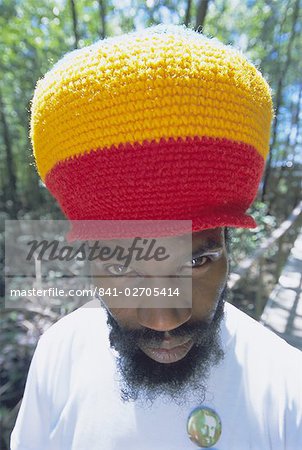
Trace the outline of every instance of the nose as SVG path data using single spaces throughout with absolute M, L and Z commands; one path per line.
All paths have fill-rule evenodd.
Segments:
M 158 331 L 170 331 L 180 326 L 189 320 L 192 314 L 191 308 L 137 308 L 137 319 L 140 325 L 153 330 Z

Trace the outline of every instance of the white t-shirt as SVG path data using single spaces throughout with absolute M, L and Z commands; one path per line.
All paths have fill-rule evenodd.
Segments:
M 96 302 L 90 302 L 88 307 L 83 307 L 65 317 L 49 328 L 40 339 L 31 364 L 22 404 L 11 439 L 11 450 L 192 450 L 198 447 L 189 440 L 186 429 L 187 419 L 191 411 L 199 405 L 193 397 L 186 406 L 181 407 L 164 399 L 156 400 L 152 407 L 145 407 L 135 402 L 123 403 L 120 399 L 114 355 L 109 346 L 105 312 Z M 203 405 L 212 408 L 219 414 L 222 424 L 222 435 L 212 450 L 302 450 L 302 352 L 291 347 L 270 331 L 228 303 L 221 329 L 225 352 L 225 359 L 212 370 L 208 382 L 207 396 Z

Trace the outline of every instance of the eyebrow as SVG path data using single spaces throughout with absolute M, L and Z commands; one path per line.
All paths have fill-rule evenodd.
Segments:
M 221 243 L 219 243 L 213 240 L 209 240 L 205 243 L 201 244 L 201 246 L 193 252 L 192 253 L 192 257 L 195 258 L 199 257 L 200 256 L 205 253 L 212 251 L 221 251 L 223 248 L 223 244 Z
M 222 250 L 223 250 L 223 243 L 217 241 L 213 239 L 210 238 L 206 240 L 208 241 L 202 243 L 197 249 L 192 252 L 192 259 L 197 258 L 201 256 L 206 253 L 213 252 L 218 252 Z M 112 252 L 113 250 L 112 243 L 109 243 L 109 241 L 98 241 L 101 242 L 105 246 L 109 247 Z M 116 259 L 116 252 L 114 252 L 114 253 L 111 257 L 112 261 Z

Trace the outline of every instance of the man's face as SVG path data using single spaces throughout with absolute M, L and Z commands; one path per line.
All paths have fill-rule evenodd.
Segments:
M 216 420 L 212 417 L 208 415 L 205 418 L 205 422 L 203 426 L 201 427 L 200 432 L 206 444 L 211 444 L 213 438 L 214 438 L 216 430 Z
M 155 240 L 172 256 L 167 263 L 167 274 L 184 273 L 187 267 L 192 267 L 192 305 L 185 307 L 156 308 L 152 307 L 112 308 L 105 304 L 108 315 L 108 324 L 110 328 L 110 344 L 119 353 L 118 366 L 121 375 L 122 391 L 122 398 L 126 400 L 141 398 L 152 400 L 160 394 L 170 395 L 174 400 L 179 402 L 185 399 L 185 390 L 198 390 L 202 401 L 205 391 L 204 382 L 212 365 L 218 362 L 223 356 L 219 339 L 219 327 L 223 314 L 223 306 L 226 295 L 226 283 L 228 271 L 228 265 L 224 231 L 221 227 L 192 234 L 192 254 L 195 258 L 189 257 L 179 244 L 178 238 L 162 238 Z M 130 266 L 125 270 L 122 262 L 110 260 L 110 262 L 92 262 L 92 272 L 95 277 L 95 284 L 99 287 L 120 289 L 122 285 L 134 282 L 136 274 L 153 277 L 154 273 L 151 262 L 132 260 Z M 113 248 L 120 242 L 107 241 L 105 244 Z M 120 276 L 106 278 L 109 272 Z M 148 297 L 148 302 L 153 300 Z

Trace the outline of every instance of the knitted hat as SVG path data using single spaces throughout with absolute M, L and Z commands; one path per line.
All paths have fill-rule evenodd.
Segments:
M 268 151 L 272 110 L 270 89 L 261 74 L 239 51 L 182 26 L 155 26 L 142 31 L 107 39 L 68 54 L 47 73 L 37 84 L 32 104 L 31 135 L 37 167 L 41 177 L 69 220 L 192 220 L 192 231 L 226 226 L 247 228 L 256 226 L 254 219 L 245 213 L 255 198 Z M 85 238 L 85 229 L 76 221 L 70 238 Z

